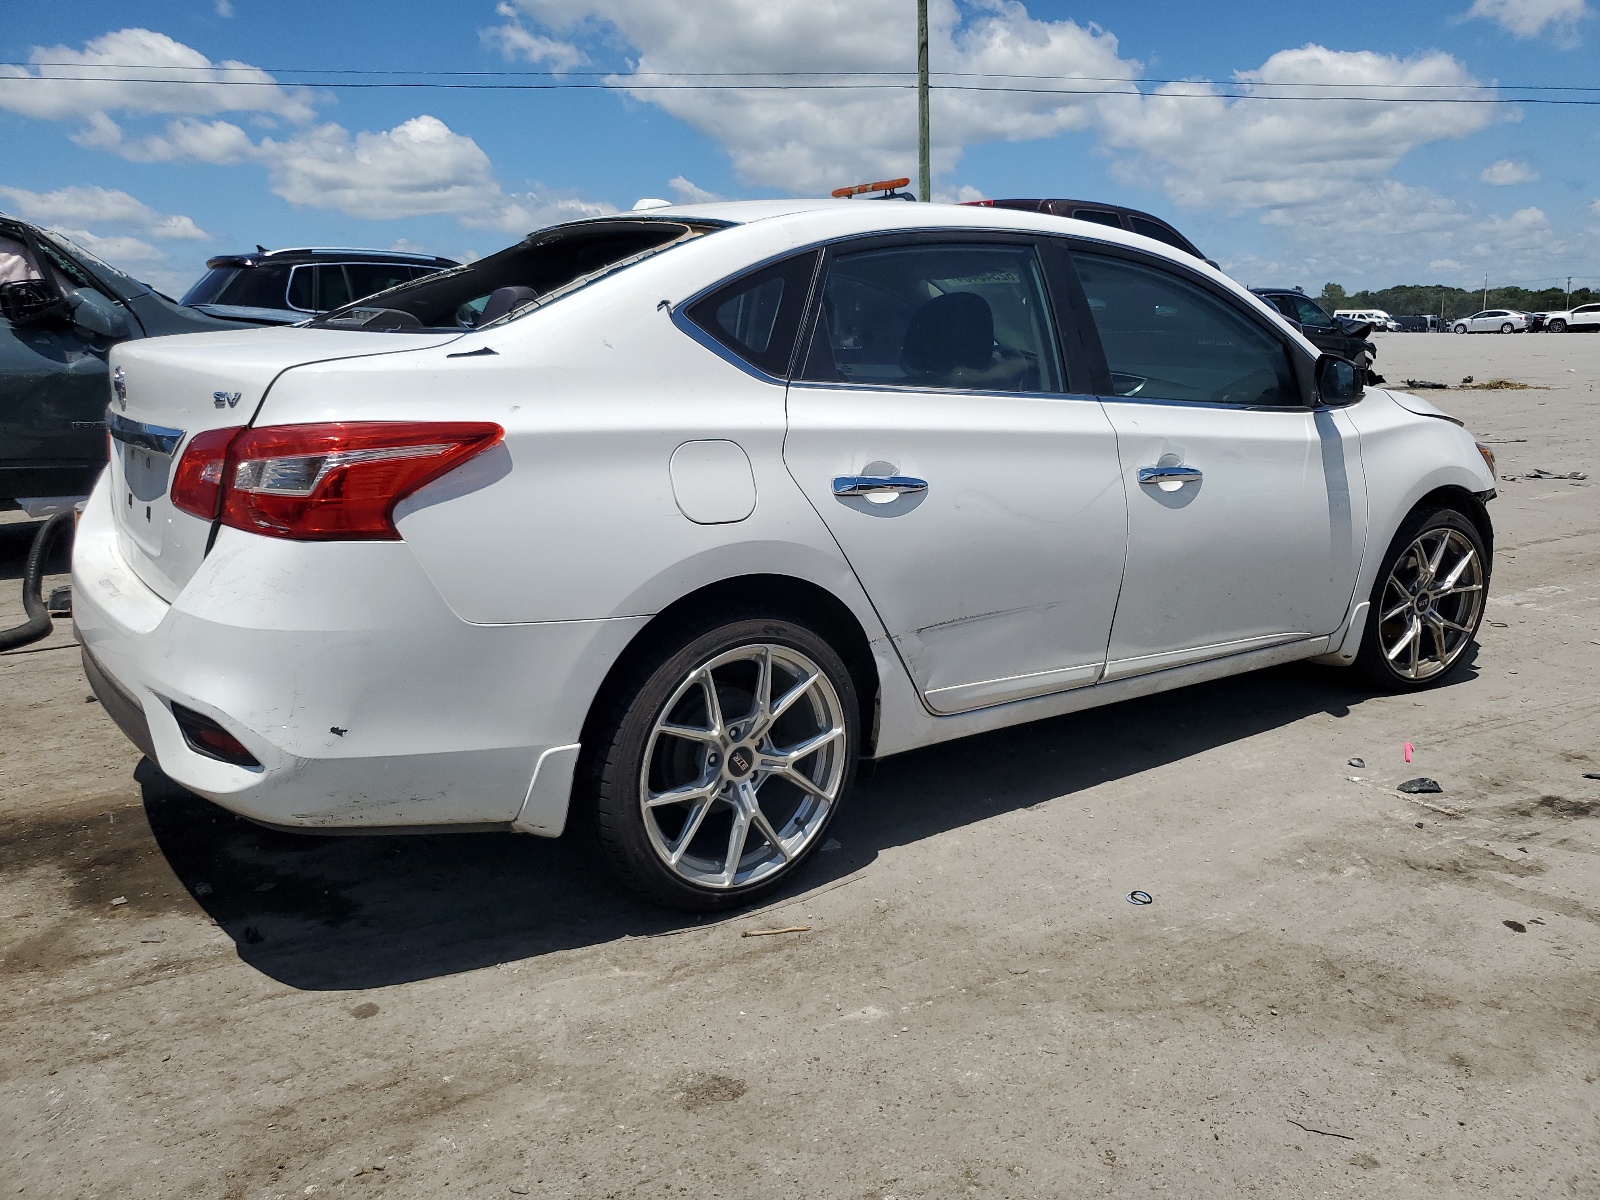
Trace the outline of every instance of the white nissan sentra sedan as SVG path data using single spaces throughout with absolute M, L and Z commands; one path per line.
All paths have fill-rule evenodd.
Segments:
M 382 294 L 301 327 L 147 340 L 113 349 L 112 460 L 82 516 L 74 558 L 75 615 L 93 688 L 130 738 L 176 782 L 256 822 L 301 830 L 503 828 L 556 836 L 570 820 L 592 819 L 621 877 L 657 902 L 702 909 L 741 904 L 790 876 L 823 841 L 861 760 L 1293 660 L 1353 665 L 1389 689 L 1428 687 L 1462 663 L 1482 619 L 1491 565 L 1492 458 L 1460 424 L 1416 397 L 1368 388 L 1228 277 L 1163 244 L 1108 227 L 996 208 L 796 200 L 669 208 L 550 227 L 498 254 Z

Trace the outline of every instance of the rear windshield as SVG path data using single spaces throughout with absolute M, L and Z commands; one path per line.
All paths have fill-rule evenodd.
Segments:
M 517 315 L 670 246 L 722 227 L 717 223 L 621 218 L 577 223 L 537 232 L 515 245 L 476 262 L 397 287 L 313 320 L 313 326 L 381 331 L 425 329 L 456 332 L 480 328 Z

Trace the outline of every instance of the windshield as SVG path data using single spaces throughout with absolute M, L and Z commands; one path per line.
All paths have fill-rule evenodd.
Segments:
M 389 290 L 314 319 L 312 326 L 381 331 L 428 329 L 455 332 L 480 328 L 511 318 L 675 244 L 721 228 L 721 223 L 635 218 L 618 218 L 582 222 L 537 232 L 513 246 L 471 264 L 441 272 Z

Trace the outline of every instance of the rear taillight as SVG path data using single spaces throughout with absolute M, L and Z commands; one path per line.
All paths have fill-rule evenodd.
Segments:
M 212 521 L 218 516 L 225 461 L 229 445 L 242 430 L 239 426 L 201 432 L 193 437 L 184 451 L 175 470 L 171 490 L 172 503 L 178 510 Z
M 193 438 L 175 473 L 171 498 L 180 509 L 242 530 L 295 540 L 399 539 L 391 514 L 399 501 L 499 441 L 504 431 L 496 424 L 480 422 L 338 422 L 209 431 Z

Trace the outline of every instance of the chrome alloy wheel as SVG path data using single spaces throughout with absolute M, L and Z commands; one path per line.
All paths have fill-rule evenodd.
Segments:
M 833 684 L 815 662 L 791 646 L 753 643 L 730 650 L 699 666 L 682 681 L 659 712 L 646 743 L 639 782 L 639 801 L 647 835 L 656 854 L 671 871 L 697 887 L 722 890 L 744 886 L 772 875 L 802 855 L 822 829 L 843 788 L 849 755 L 844 707 Z
M 1484 572 L 1478 551 L 1467 537 L 1453 528 L 1433 528 L 1421 533 L 1398 558 L 1384 583 L 1378 627 L 1379 641 L 1385 658 L 1397 674 L 1409 680 L 1426 680 L 1451 668 L 1475 633 L 1484 603 Z

